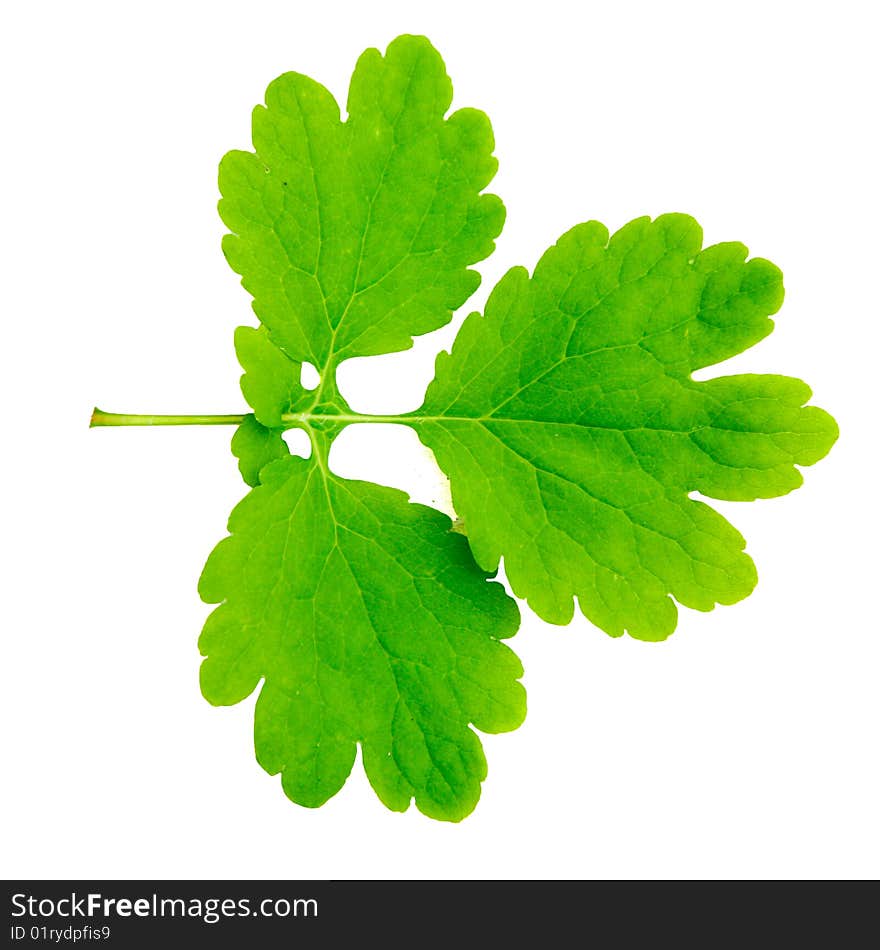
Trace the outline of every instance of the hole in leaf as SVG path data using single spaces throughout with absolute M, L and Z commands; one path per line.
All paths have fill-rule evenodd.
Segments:
M 320 382 L 320 375 L 314 365 L 308 362 L 303 362 L 301 368 L 301 373 L 300 382 L 304 389 L 309 390 L 314 390 Z
M 308 459 L 311 455 L 311 441 L 305 429 L 295 428 L 284 431 L 282 436 L 292 455 Z
M 451 517 L 454 515 L 448 481 L 437 465 L 432 452 L 424 446 L 410 427 L 393 424 L 357 424 L 346 427 L 333 443 L 330 451 L 329 464 L 335 474 L 348 479 L 363 479 L 403 490 L 409 495 L 411 501 L 439 509 Z
M 338 367 L 336 379 L 340 392 L 355 412 L 382 414 L 398 414 L 418 408 L 422 403 L 427 384 L 434 377 L 434 366 L 438 349 L 442 349 L 444 341 L 435 333 L 417 340 L 413 347 L 403 352 L 347 359 Z

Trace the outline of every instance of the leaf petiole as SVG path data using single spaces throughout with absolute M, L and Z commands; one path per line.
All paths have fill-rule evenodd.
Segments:
M 106 412 L 96 407 L 91 416 L 89 427 L 130 426 L 222 425 L 241 425 L 246 418 L 245 414 L 196 414 L 192 415 L 132 414 Z M 283 422 L 292 426 L 299 425 L 308 426 L 312 420 L 332 420 L 347 424 L 360 423 L 392 423 L 407 424 L 420 421 L 405 415 L 377 415 L 350 413 L 341 414 L 333 413 L 312 413 L 304 412 L 285 414 L 281 416 Z
M 167 415 L 127 414 L 106 412 L 96 407 L 93 412 L 88 426 L 92 427 L 121 426 L 160 426 L 183 425 L 240 425 L 246 417 L 242 414 Z

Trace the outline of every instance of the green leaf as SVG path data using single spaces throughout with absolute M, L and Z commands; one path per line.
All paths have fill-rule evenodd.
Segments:
M 301 386 L 301 363 L 293 360 L 272 343 L 265 328 L 238 327 L 235 333 L 235 348 L 240 363 L 246 371 L 241 378 L 241 387 L 244 396 L 253 409 L 256 420 L 267 428 L 285 428 L 283 414 L 294 413 L 305 409 L 313 403 L 312 394 Z
M 345 359 L 406 349 L 414 337 L 444 325 L 480 283 L 470 265 L 491 254 L 505 215 L 499 199 L 481 193 L 496 172 L 492 132 L 485 114 L 466 108 L 447 116 L 452 90 L 441 59 L 426 38 L 405 36 L 360 57 L 350 85 L 346 121 L 327 89 L 297 72 L 278 77 L 253 115 L 253 152 L 228 152 L 219 167 L 225 255 L 249 292 L 261 326 L 236 331 L 242 390 L 254 414 L 134 415 L 94 411 L 89 425 L 239 424 L 231 445 L 250 492 L 231 514 L 228 536 L 211 553 L 199 583 L 202 598 L 216 605 L 200 637 L 202 693 L 214 704 L 236 704 L 260 686 L 255 723 L 256 756 L 294 801 L 316 808 L 342 788 L 360 744 L 366 773 L 381 800 L 395 811 L 416 806 L 431 817 L 459 821 L 475 807 L 487 766 L 476 733 L 514 730 L 526 714 L 519 660 L 500 641 L 516 633 L 519 611 L 493 577 L 503 556 L 511 588 L 549 622 L 569 622 L 577 599 L 585 615 L 609 633 L 659 641 L 673 632 L 679 603 L 705 611 L 749 594 L 757 577 L 740 533 L 693 493 L 732 501 L 779 496 L 801 484 L 799 467 L 821 459 L 838 435 L 833 419 L 811 406 L 807 385 L 788 377 L 744 375 L 695 382 L 691 373 L 737 354 L 770 333 L 784 292 L 778 268 L 731 242 L 702 250 L 699 225 L 682 214 L 634 221 L 612 237 L 595 221 L 575 227 L 544 255 L 532 275 L 515 267 L 495 287 L 485 310 L 466 319 L 450 354 L 441 354 L 422 409 L 404 416 L 366 416 L 352 411 L 337 389 L 336 368 Z M 457 523 L 392 489 L 338 478 L 327 468 L 331 443 L 346 424 L 399 422 L 414 427 L 451 480 Z M 283 432 L 296 426 L 309 434 L 311 458 L 291 457 Z M 302 364 L 308 360 L 319 373 L 315 391 L 301 385 Z
M 276 459 L 285 457 L 291 454 L 280 430 L 267 428 L 257 421 L 253 414 L 247 414 L 233 435 L 231 447 L 234 456 L 239 459 L 239 469 L 246 484 L 253 486 L 259 485 L 259 474 L 263 467 Z
M 289 72 L 272 83 L 253 117 L 254 153 L 230 152 L 220 164 L 221 216 L 231 230 L 222 247 L 253 299 L 261 327 L 237 329 L 235 341 L 245 397 L 252 408 L 232 440 L 244 480 L 255 488 L 232 513 L 229 537 L 212 552 L 199 585 L 203 598 L 222 605 L 209 617 L 201 637 L 203 694 L 213 703 L 238 703 L 264 679 L 256 709 L 255 741 L 258 760 L 271 773 L 280 772 L 287 796 L 304 805 L 317 807 L 338 791 L 349 774 L 359 742 L 368 778 L 387 807 L 404 811 L 412 799 L 431 817 L 459 821 L 475 807 L 487 766 L 472 725 L 488 733 L 515 729 L 526 713 L 520 663 L 499 641 L 516 633 L 517 606 L 475 563 L 464 538 L 452 533 L 449 519 L 388 488 L 336 478 L 327 468 L 330 442 L 353 415 L 336 387 L 335 368 L 342 359 L 407 348 L 415 335 L 440 327 L 476 288 L 480 277 L 467 267 L 492 252 L 505 215 L 499 199 L 479 194 L 495 173 L 491 128 L 483 113 L 464 109 L 445 119 L 452 88 L 439 56 L 423 37 L 400 37 L 390 45 L 385 57 L 370 49 L 360 59 L 351 82 L 346 123 L 329 91 L 305 76 Z M 282 433 L 295 425 L 310 434 L 312 459 L 291 458 Z M 319 370 L 320 384 L 314 393 L 301 386 L 302 363 L 308 360 Z
M 391 43 L 384 58 L 373 48 L 359 58 L 350 86 L 347 121 L 341 122 L 338 104 L 324 87 L 300 73 L 285 73 L 267 88 L 266 103 L 253 113 L 254 152 L 230 151 L 220 165 L 221 216 L 231 232 L 222 243 L 227 259 L 254 298 L 253 308 L 275 343 L 291 360 L 312 362 L 324 378 L 344 358 L 390 352 L 411 347 L 412 337 L 443 326 L 479 284 L 479 275 L 467 267 L 490 254 L 503 224 L 504 208 L 496 196 L 479 194 L 495 174 L 494 141 L 487 117 L 479 111 L 464 108 L 445 118 L 453 91 L 440 56 L 424 37 L 402 36 Z
M 691 372 L 734 355 L 767 335 L 783 297 L 781 273 L 760 257 L 746 262 L 747 248 L 734 242 L 701 249 L 702 231 L 692 218 L 676 214 L 634 220 L 611 237 L 597 221 L 576 226 L 542 257 L 531 277 L 520 267 L 508 272 L 491 294 L 484 317 L 474 314 L 464 322 L 451 353 L 438 356 L 435 378 L 412 422 L 450 480 L 455 509 L 464 520 L 475 559 L 487 572 L 496 570 L 502 555 L 512 590 L 548 622 L 568 623 L 576 596 L 584 615 L 608 633 L 658 641 L 675 630 L 678 603 L 701 610 L 738 601 L 751 592 L 757 577 L 742 536 L 710 506 L 688 496 L 693 492 L 720 499 L 746 500 L 779 496 L 801 485 L 800 465 L 810 465 L 827 454 L 839 430 L 823 410 L 804 406 L 812 393 L 802 381 L 777 375 L 744 375 L 694 382 Z
M 405 810 L 413 797 L 420 811 L 434 818 L 459 821 L 475 807 L 487 768 L 480 743 L 469 724 L 492 734 L 516 728 L 526 714 L 519 660 L 499 639 L 513 635 L 519 620 L 515 603 L 475 565 L 465 539 L 451 532 L 449 518 L 432 509 L 410 503 L 399 490 L 337 478 L 318 459 L 287 457 L 263 467 L 259 485 L 232 511 L 230 533 L 211 553 L 199 583 L 205 601 L 222 604 L 210 616 L 200 637 L 202 693 L 214 704 L 238 703 L 264 680 L 256 706 L 255 743 L 258 760 L 269 773 L 281 773 L 285 794 L 302 805 L 319 807 L 345 784 L 360 743 L 366 774 L 379 797 L 390 809 Z

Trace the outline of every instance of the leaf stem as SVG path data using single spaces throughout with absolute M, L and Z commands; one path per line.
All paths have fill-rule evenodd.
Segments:
M 161 426 L 184 425 L 240 425 L 246 417 L 242 414 L 167 415 L 127 414 L 106 412 L 96 407 L 93 412 L 89 423 L 90 427 L 121 426 Z
M 169 415 L 112 413 L 95 407 L 89 423 L 90 427 L 127 426 L 229 425 L 240 425 L 246 418 L 245 414 L 177 414 Z M 365 423 L 382 423 L 412 425 L 420 422 L 422 418 L 409 413 L 398 415 L 377 415 L 353 413 L 323 413 L 302 412 L 282 414 L 281 421 L 288 425 L 303 425 L 308 427 L 313 420 L 334 421 L 346 424 Z

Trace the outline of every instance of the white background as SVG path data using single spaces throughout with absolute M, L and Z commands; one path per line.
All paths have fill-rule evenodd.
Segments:
M 880 871 L 878 731 L 877 366 L 878 324 L 877 63 L 871 3 L 390 3 L 30 3 L 5 11 L 2 40 L 2 122 L 3 586 L 3 876 L 8 877 L 308 878 L 417 877 L 487 878 L 876 877 Z M 215 166 L 226 149 L 249 147 L 249 112 L 273 77 L 292 68 L 324 81 L 342 103 L 356 55 L 403 32 L 424 32 L 442 52 L 456 87 L 455 105 L 481 106 L 493 119 L 501 168 L 492 187 L 507 203 L 507 225 L 470 310 L 509 266 L 533 262 L 568 226 L 594 216 L 615 229 L 637 215 L 687 210 L 703 223 L 708 243 L 736 238 L 783 267 L 788 295 L 773 336 L 724 368 L 801 375 L 841 424 L 841 441 L 793 496 L 754 504 L 717 504 L 746 536 L 761 582 L 748 601 L 704 615 L 683 610 L 677 634 L 663 645 L 611 640 L 579 616 L 567 629 L 548 626 L 527 613 L 514 645 L 525 663 L 530 715 L 519 732 L 485 739 L 491 771 L 476 813 L 458 826 L 389 812 L 375 799 L 358 762 L 343 792 L 317 812 L 294 806 L 253 760 L 251 702 L 215 710 L 198 694 L 196 638 L 208 610 L 195 593 L 200 568 L 243 490 L 224 429 L 87 429 L 91 407 L 134 412 L 242 411 L 231 332 L 252 319 L 248 298 L 221 256 Z M 343 388 L 357 409 L 386 412 L 418 405 L 436 350 L 452 341 L 452 329 L 421 340 L 411 352 L 344 367 Z M 333 458 L 340 472 L 393 479 L 423 501 L 444 501 L 429 458 L 406 430 L 389 442 L 351 430 Z

